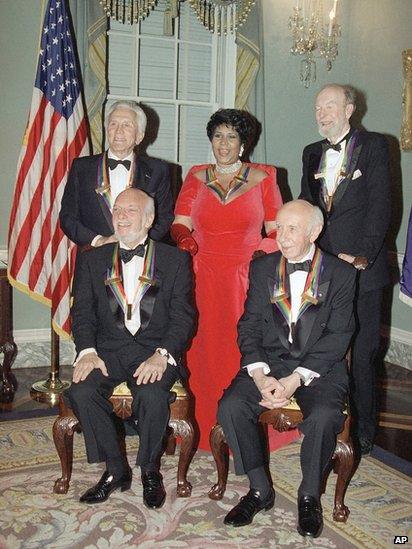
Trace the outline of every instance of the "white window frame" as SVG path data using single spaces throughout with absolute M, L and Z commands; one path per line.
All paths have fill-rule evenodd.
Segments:
M 235 103 L 236 85 L 236 51 L 235 34 L 220 36 L 213 32 L 211 45 L 212 57 L 212 62 L 210 80 L 210 102 L 198 101 L 193 101 L 186 99 L 170 98 L 162 98 L 143 96 L 138 95 L 138 84 L 139 80 L 138 67 L 140 37 L 138 25 L 133 25 L 133 31 L 132 35 L 133 42 L 131 63 L 132 63 L 132 95 L 108 94 L 107 99 L 109 103 L 118 100 L 134 100 L 138 102 L 174 105 L 175 109 L 174 127 L 175 142 L 173 154 L 173 158 L 166 159 L 173 162 L 179 162 L 179 109 L 181 105 L 189 106 L 210 107 L 211 113 L 220 108 L 233 108 Z M 176 91 L 178 74 L 177 68 L 178 64 L 178 44 L 190 44 L 194 42 L 179 38 L 176 33 L 174 37 L 174 64 L 175 68 L 174 75 L 174 91 Z M 109 53 L 110 51 L 110 37 L 124 34 L 116 29 L 111 29 L 107 32 L 109 40 Z M 170 42 L 170 37 L 155 36 L 157 40 L 166 40 Z M 211 154 L 207 161 L 212 161 Z M 151 36 L 144 33 L 143 37 Z M 175 25 L 180 24 L 176 20 Z

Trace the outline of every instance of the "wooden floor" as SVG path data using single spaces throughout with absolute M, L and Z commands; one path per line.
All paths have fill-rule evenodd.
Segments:
M 412 371 L 386 363 L 379 373 L 378 383 L 379 395 L 379 425 L 375 444 L 387 451 L 412 462 Z M 53 413 L 57 413 L 57 409 L 51 410 L 45 405 L 31 400 L 29 395 L 30 387 L 34 382 L 48 377 L 49 368 L 14 369 L 18 384 L 18 388 L 12 403 L 0 403 L 0 420 L 13 419 L 36 415 L 43 415 Z M 61 371 L 61 379 L 70 379 L 71 367 L 64 367 Z
M 388 451 L 406 460 L 412 461 L 412 371 L 387 363 L 379 374 L 378 384 L 379 392 L 379 414 L 378 418 L 379 424 L 375 444 Z

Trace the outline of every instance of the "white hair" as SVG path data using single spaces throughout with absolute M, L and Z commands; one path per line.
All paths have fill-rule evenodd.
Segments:
M 321 226 L 323 229 L 324 222 L 324 218 L 323 214 L 321 210 L 318 206 L 311 205 L 312 209 L 310 220 L 310 230 L 317 226 Z
M 155 216 L 155 202 L 153 198 L 154 197 L 152 197 L 143 191 L 140 191 L 146 195 L 146 199 L 145 212 L 148 216 Z
M 110 106 L 107 110 L 105 117 L 105 129 L 107 130 L 109 120 L 110 116 L 115 110 L 120 108 L 125 109 L 129 109 L 135 113 L 138 130 L 144 134 L 146 129 L 147 121 L 146 115 L 143 110 L 136 101 L 130 100 L 121 100 L 113 103 Z

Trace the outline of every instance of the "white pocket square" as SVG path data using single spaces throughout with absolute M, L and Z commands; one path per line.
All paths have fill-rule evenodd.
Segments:
M 358 178 L 362 175 L 362 172 L 358 169 L 356 169 L 354 173 L 353 172 L 353 176 L 352 179 L 354 180 Z

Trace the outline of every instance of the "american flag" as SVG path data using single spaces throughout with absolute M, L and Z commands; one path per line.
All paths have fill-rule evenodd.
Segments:
M 63 233 L 59 224 L 59 210 L 68 172 L 73 159 L 89 153 L 86 124 L 74 51 L 74 38 L 71 33 L 68 14 L 64 0 L 48 0 L 41 36 L 37 70 L 28 122 L 19 159 L 16 185 L 9 226 L 8 276 L 12 285 L 39 301 L 51 306 L 53 327 L 58 334 L 64 336 L 70 334 L 70 285 L 76 250 L 75 246 Z

